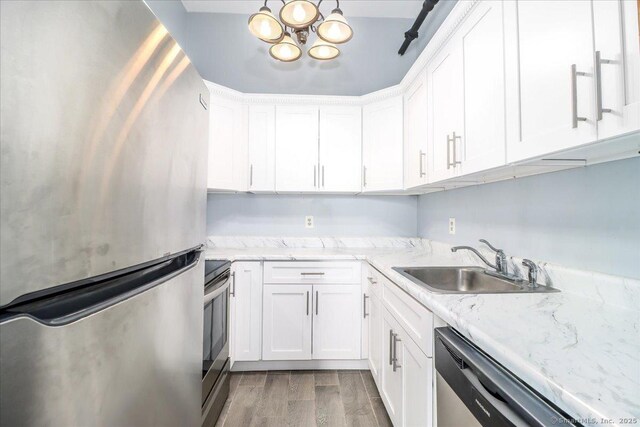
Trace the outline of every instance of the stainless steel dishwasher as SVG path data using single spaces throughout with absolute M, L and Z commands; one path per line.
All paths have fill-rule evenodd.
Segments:
M 437 401 L 437 427 L 468 427 L 537 426 L 580 425 L 573 420 L 492 359 L 449 326 L 435 329 L 435 354 Z

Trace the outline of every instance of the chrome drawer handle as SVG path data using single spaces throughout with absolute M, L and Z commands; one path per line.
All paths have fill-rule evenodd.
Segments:
M 300 275 L 305 276 L 322 276 L 326 274 L 323 272 L 301 272 Z

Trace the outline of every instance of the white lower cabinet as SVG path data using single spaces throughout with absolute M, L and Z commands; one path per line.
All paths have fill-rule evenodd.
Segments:
M 341 360 L 360 359 L 361 329 L 361 289 L 359 284 L 347 285 L 313 284 L 265 284 L 264 289 L 263 322 L 263 360 Z
M 383 324 L 382 337 L 384 341 L 383 348 L 383 360 L 381 372 L 382 382 L 380 389 L 382 397 L 390 417 L 395 426 L 419 426 L 430 427 L 432 423 L 432 389 L 433 368 L 432 361 L 411 338 L 409 334 L 404 330 L 389 311 L 383 309 Z
M 375 294 L 371 293 L 368 298 L 366 307 L 367 313 L 366 321 L 368 325 L 368 337 L 367 341 L 368 347 L 367 352 L 369 368 L 376 384 L 380 387 L 383 349 L 383 334 L 382 311 L 382 305 L 380 300 Z
M 313 319 L 313 359 L 332 359 L 336 360 L 353 359 L 360 359 L 361 323 L 361 297 L 360 286 L 354 285 L 313 285 L 314 314 Z
M 232 280 L 230 292 L 230 306 L 232 323 L 231 338 L 231 354 L 234 361 L 260 361 L 261 351 L 262 297 L 262 266 L 260 262 L 235 262 L 232 267 Z
M 311 359 L 312 330 L 311 301 L 313 289 L 313 285 L 301 284 L 271 284 L 264 285 L 263 292 L 264 296 L 263 313 L 263 360 L 306 360 Z
M 399 354 L 393 350 L 398 348 L 395 341 L 398 337 L 396 335 L 401 330 L 395 318 L 385 309 L 383 309 L 382 322 L 383 358 L 381 366 L 381 380 L 380 393 L 390 418 L 395 426 L 402 426 L 402 420 L 403 393 L 402 386 L 402 376 L 397 367 L 394 368 L 394 358 Z M 402 346 L 399 346 L 400 358 L 402 351 Z

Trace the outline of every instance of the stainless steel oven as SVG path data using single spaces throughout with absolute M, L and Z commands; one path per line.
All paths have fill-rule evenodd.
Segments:
M 203 341 L 202 376 L 202 427 L 214 426 L 229 394 L 229 313 L 230 284 L 233 278 L 230 269 L 230 262 L 226 260 L 205 261 L 204 317 Z

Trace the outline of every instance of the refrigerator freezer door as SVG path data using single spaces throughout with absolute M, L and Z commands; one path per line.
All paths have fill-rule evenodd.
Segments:
M 205 229 L 208 114 L 200 102 L 200 94 L 208 101 L 208 89 L 183 52 L 142 1 L 1 1 L 0 6 L 0 118 L 1 122 L 0 209 L 0 307 L 26 294 L 138 264 L 205 243 Z
M 62 303 L 54 297 L 50 308 L 38 303 L 28 303 L 24 314 L 0 323 L 0 358 L 1 362 L 0 401 L 0 426 L 200 426 L 201 418 L 202 293 L 203 261 L 184 261 L 177 269 L 148 283 L 135 274 L 132 281 L 142 292 L 132 296 L 125 286 L 127 299 L 120 300 L 121 293 L 104 292 L 104 288 L 114 289 L 110 282 L 97 286 L 99 295 L 108 295 L 103 301 L 93 298 L 94 293 Z M 84 310 L 81 303 L 89 301 L 90 308 L 99 303 L 108 303 L 115 299 L 120 302 L 98 311 Z M 116 288 L 120 279 L 114 279 Z M 49 326 L 61 323 L 65 326 Z

